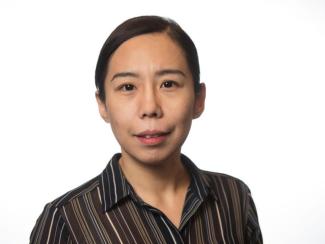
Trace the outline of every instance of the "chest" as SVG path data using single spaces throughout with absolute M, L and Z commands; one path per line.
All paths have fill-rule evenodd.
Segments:
M 141 207 L 131 201 L 127 201 L 105 213 L 95 206 L 82 206 L 83 203 L 75 203 L 65 210 L 71 234 L 76 243 L 110 243 L 114 244 L 121 243 L 139 243 L 143 244 L 162 243 L 189 243 L 193 244 L 200 243 L 204 244 L 209 243 L 244 243 L 244 236 L 242 228 L 241 219 L 231 216 L 223 207 L 213 200 L 210 200 L 202 203 L 193 204 L 189 210 L 183 212 L 179 228 L 176 228 L 174 224 L 160 210 Z

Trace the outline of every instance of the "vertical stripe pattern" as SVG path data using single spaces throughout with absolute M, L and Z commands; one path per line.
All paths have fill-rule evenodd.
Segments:
M 117 244 L 121 243 L 130 244 L 139 243 L 144 244 L 197 243 L 204 244 L 208 243 L 225 244 L 263 244 L 255 206 L 249 188 L 240 180 L 228 175 L 199 170 L 192 161 L 183 154 L 181 158 L 191 177 L 191 182 L 187 192 L 180 224 L 178 228 L 159 210 L 143 202 L 136 194 L 123 175 L 118 162 L 122 154 L 115 154 L 103 172 L 98 176 L 79 187 L 67 193 L 46 205 L 41 215 L 37 220 L 30 237 L 30 243 L 37 244 L 67 244 L 84 243 Z

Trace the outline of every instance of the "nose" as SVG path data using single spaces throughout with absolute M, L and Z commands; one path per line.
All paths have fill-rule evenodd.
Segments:
M 141 96 L 140 101 L 141 99 L 140 106 L 140 118 L 159 118 L 163 115 L 159 97 L 158 96 L 154 90 L 155 89 L 149 88 L 147 88 Z

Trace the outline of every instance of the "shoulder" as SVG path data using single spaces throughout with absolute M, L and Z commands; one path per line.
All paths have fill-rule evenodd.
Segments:
M 70 191 L 66 193 L 52 201 L 46 204 L 41 214 L 38 218 L 30 236 L 30 243 L 43 243 L 49 240 L 58 240 L 58 238 L 65 243 L 64 240 L 68 240 L 70 238 L 66 223 L 65 222 L 65 217 L 63 214 L 63 209 L 69 204 L 80 197 L 90 194 L 95 190 L 99 183 L 99 178 L 98 176 Z M 58 232 L 61 235 L 57 236 Z M 48 243 L 52 243 L 51 241 Z
M 199 170 L 201 175 L 204 180 L 210 188 L 212 192 L 220 201 L 224 202 L 224 201 L 228 202 L 229 200 L 236 201 L 238 204 L 243 206 L 247 200 L 250 196 L 250 190 L 246 183 L 240 179 L 230 175 L 216 172 L 212 172 L 203 170 Z
M 222 173 L 200 170 L 200 172 L 202 176 L 208 183 L 212 188 L 228 185 L 233 185 L 245 191 L 249 191 L 249 189 L 245 182 L 240 179 L 230 175 Z
M 75 200 L 88 194 L 95 190 L 96 188 L 99 184 L 99 176 L 96 177 L 77 187 L 73 189 L 58 197 L 52 201 L 46 204 L 45 206 L 42 214 L 46 213 L 48 214 L 52 213 L 52 214 L 66 206 Z
M 61 208 L 77 198 L 85 196 L 85 195 L 90 193 L 96 189 L 96 188 L 99 184 L 99 176 L 97 176 L 92 179 L 81 185 L 69 191 L 52 201 L 53 202 L 48 203 L 48 205 L 53 207 L 54 208 Z
M 217 198 L 222 215 L 227 216 L 231 219 L 234 215 L 236 219 L 232 220 L 232 222 L 236 222 L 236 220 L 241 219 L 245 233 L 245 239 L 250 243 L 262 243 L 262 235 L 260 230 L 256 208 L 249 188 L 246 183 L 239 179 L 235 177 L 225 174 L 200 170 L 201 175 L 207 183 L 210 188 L 212 193 Z M 223 220 L 227 222 L 227 219 Z
M 200 174 L 209 187 L 213 195 L 216 197 L 219 204 L 217 205 L 220 207 L 221 215 L 229 217 L 223 220 L 226 221 L 231 218 L 232 220 L 233 224 L 240 219 L 243 225 L 243 231 L 245 231 L 245 239 L 250 243 L 262 243 L 262 235 L 260 230 L 256 208 L 249 188 L 243 181 L 235 177 L 225 174 L 200 170 Z M 236 219 L 232 219 L 234 217 Z

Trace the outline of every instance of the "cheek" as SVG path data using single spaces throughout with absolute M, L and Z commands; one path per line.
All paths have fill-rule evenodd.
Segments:
M 174 121 L 177 121 L 178 124 L 182 125 L 184 130 L 191 125 L 191 123 L 193 116 L 193 102 L 190 100 L 192 99 L 184 100 L 186 101 L 188 102 L 181 101 L 177 104 L 173 104 L 170 109 L 171 115 Z
M 130 121 L 134 120 L 135 112 L 134 104 L 125 104 L 121 102 L 111 101 L 108 103 L 113 105 L 109 107 L 110 122 L 113 129 L 116 128 L 121 128 L 126 129 L 130 125 Z

